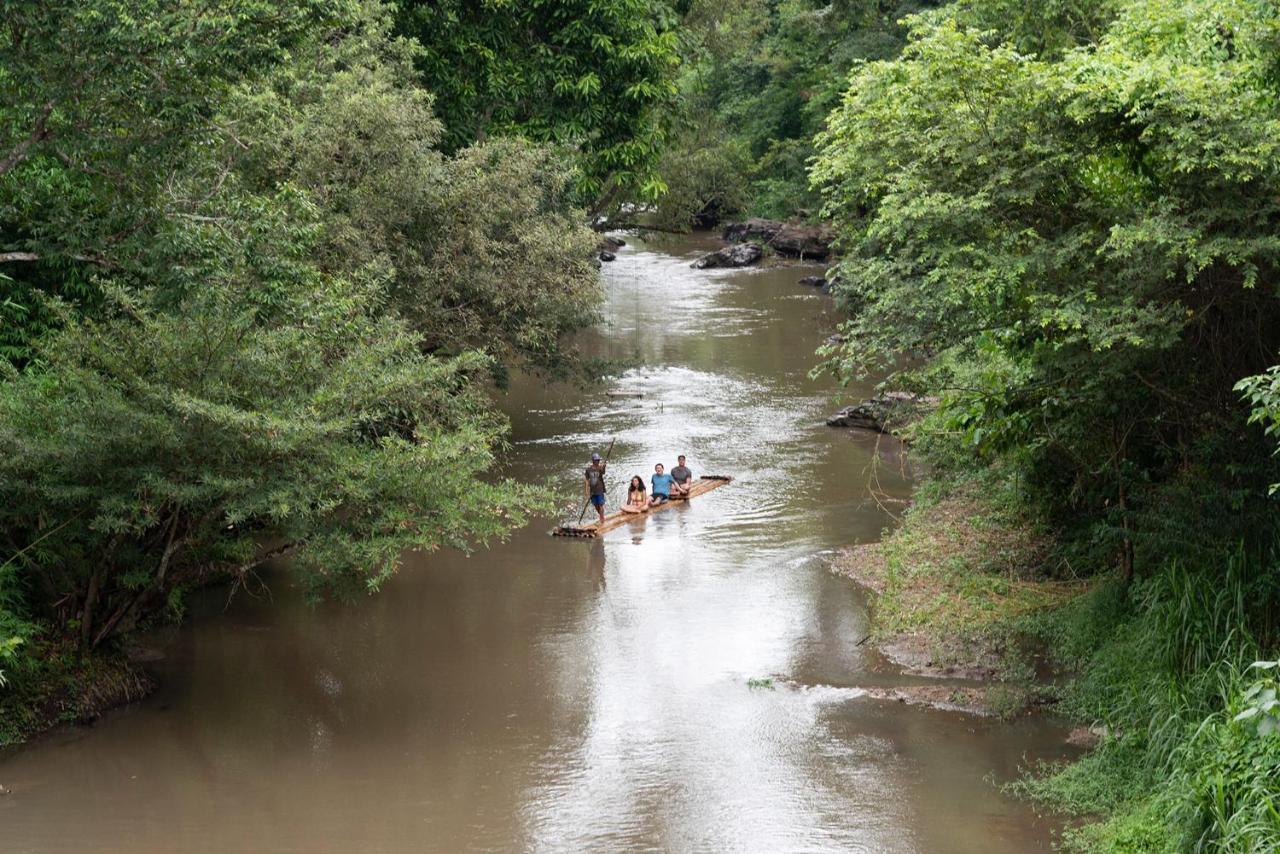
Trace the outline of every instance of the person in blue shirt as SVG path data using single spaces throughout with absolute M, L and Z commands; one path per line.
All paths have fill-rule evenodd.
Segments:
M 651 479 L 651 496 L 649 500 L 650 506 L 661 504 L 668 501 L 673 480 L 672 476 L 664 473 L 664 465 L 658 462 L 655 466 L 655 473 Z

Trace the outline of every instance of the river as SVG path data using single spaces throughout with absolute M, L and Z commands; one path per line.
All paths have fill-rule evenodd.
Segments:
M 688 263 L 715 241 L 698 236 L 629 243 L 605 269 L 605 320 L 586 346 L 642 366 L 588 392 L 518 379 L 502 400 L 513 421 L 512 473 L 574 485 L 590 453 L 614 438 L 611 502 L 619 500 L 626 477 L 686 453 L 694 473 L 733 474 L 732 485 L 612 532 L 602 542 L 553 540 L 544 520 L 477 554 L 414 555 L 382 593 L 353 605 L 306 606 L 280 575 L 259 596 L 210 591 L 198 597 L 184 626 L 154 637 L 161 690 L 87 727 L 58 731 L 0 761 L 0 849 L 9 852 L 761 851 L 1008 852 L 1048 849 L 1053 826 L 996 788 L 1027 762 L 1063 755 L 1062 730 L 1034 716 L 1010 723 L 868 699 L 859 689 L 911 682 L 866 645 L 867 606 L 855 586 L 825 569 L 832 549 L 878 538 L 910 491 L 910 474 L 896 446 L 873 435 L 824 427 L 833 385 L 808 379 L 814 349 L 837 323 L 831 300 L 796 281 L 817 269 L 793 266 L 695 272 Z

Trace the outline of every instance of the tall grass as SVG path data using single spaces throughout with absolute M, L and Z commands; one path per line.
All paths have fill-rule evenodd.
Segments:
M 1045 768 L 1013 787 L 1021 793 L 1105 821 L 1068 832 L 1067 848 L 1103 851 L 1280 851 L 1280 735 L 1261 736 L 1255 727 L 1233 719 L 1242 707 L 1251 676 L 1250 661 L 1276 653 L 1275 617 L 1280 607 L 1280 552 L 1274 547 L 1262 552 L 1239 549 L 1216 564 L 1193 565 L 1170 559 L 1159 572 L 1126 590 L 1118 584 L 1105 587 L 1033 626 L 1079 675 L 1066 691 L 1062 708 L 1077 719 L 1105 724 L 1110 734 L 1099 748 L 1074 765 Z

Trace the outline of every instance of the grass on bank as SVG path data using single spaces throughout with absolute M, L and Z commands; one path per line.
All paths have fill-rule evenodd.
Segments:
M 851 576 L 874 592 L 874 634 L 880 641 L 912 635 L 931 647 L 955 647 L 960 639 L 980 645 L 984 635 L 1023 616 L 1064 603 L 1084 589 L 1082 582 L 1049 577 L 1046 570 L 1052 556 L 1052 538 L 1041 523 L 1018 505 L 1015 497 L 998 483 L 972 482 L 950 487 L 935 482 L 921 487 L 901 527 L 880 542 L 853 547 L 842 555 L 836 570 Z
M 1245 713 L 1279 686 L 1274 668 L 1254 667 L 1254 662 L 1276 656 L 1277 552 L 1273 549 L 1253 554 L 1241 549 L 1217 567 L 1193 567 L 1171 559 L 1151 575 L 1128 586 L 1112 581 L 1061 608 L 1026 620 L 1025 629 L 1039 636 L 1074 677 L 1062 691 L 1059 711 L 1078 722 L 1104 724 L 1111 735 L 1095 750 L 1074 764 L 1036 768 L 1010 789 L 1068 813 L 1096 820 L 1068 831 L 1063 841 L 1069 850 L 1146 852 L 1199 851 L 1259 852 L 1280 850 L 1280 735 L 1259 723 L 1277 711 Z
M 1144 573 L 1127 585 L 1105 566 L 1089 583 L 1074 579 L 1056 538 L 1018 500 L 1015 486 L 990 473 L 960 485 L 927 484 L 901 526 L 880 544 L 850 550 L 836 567 L 874 590 L 875 634 L 883 644 L 908 636 L 928 643 L 931 656 L 996 656 L 995 671 L 1011 693 L 1051 700 L 1060 714 L 1080 725 L 1101 726 L 1107 734 L 1097 748 L 1075 763 L 1035 766 L 1009 790 L 1081 821 L 1064 832 L 1063 848 L 1088 852 L 1280 851 L 1280 702 L 1263 709 L 1280 691 L 1279 668 L 1252 665 L 1280 657 L 1280 549 L 1224 548 L 1217 560 L 1152 555 Z M 1030 649 L 1046 654 L 1062 679 L 1054 686 L 1031 686 Z

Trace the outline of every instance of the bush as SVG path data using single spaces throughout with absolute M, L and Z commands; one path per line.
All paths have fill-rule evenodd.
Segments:
M 0 530 L 30 546 L 14 560 L 28 579 L 40 579 L 55 620 L 95 646 L 165 605 L 172 592 L 214 575 L 237 580 L 269 557 L 290 552 L 308 587 L 316 592 L 373 589 L 393 570 L 403 549 L 458 545 L 504 531 L 536 504 L 533 492 L 510 483 L 481 481 L 502 425 L 472 377 L 487 366 L 477 355 L 446 360 L 422 355 L 418 340 L 397 320 L 368 313 L 376 301 L 338 282 L 291 294 L 268 324 L 240 298 L 220 292 L 189 303 L 181 316 L 122 301 L 118 316 L 99 323 L 74 323 L 42 344 L 40 366 L 0 383 Z
M 1238 551 L 1221 570 L 1172 562 L 1148 580 L 1128 588 L 1116 582 L 1099 588 L 1060 611 L 1028 620 L 1027 625 L 1077 676 L 1066 688 L 1061 710 L 1082 723 L 1103 722 L 1109 734 L 1097 750 L 1072 765 L 1041 768 L 1010 788 L 1073 814 L 1104 818 L 1104 822 L 1068 833 L 1070 846 L 1083 850 L 1163 851 L 1195 846 L 1201 850 L 1264 851 L 1280 842 L 1280 816 L 1274 780 L 1280 779 L 1280 734 L 1258 731 L 1255 719 L 1275 686 L 1274 670 L 1259 671 L 1248 664 L 1262 651 L 1276 648 L 1270 618 L 1278 605 L 1276 553 Z

